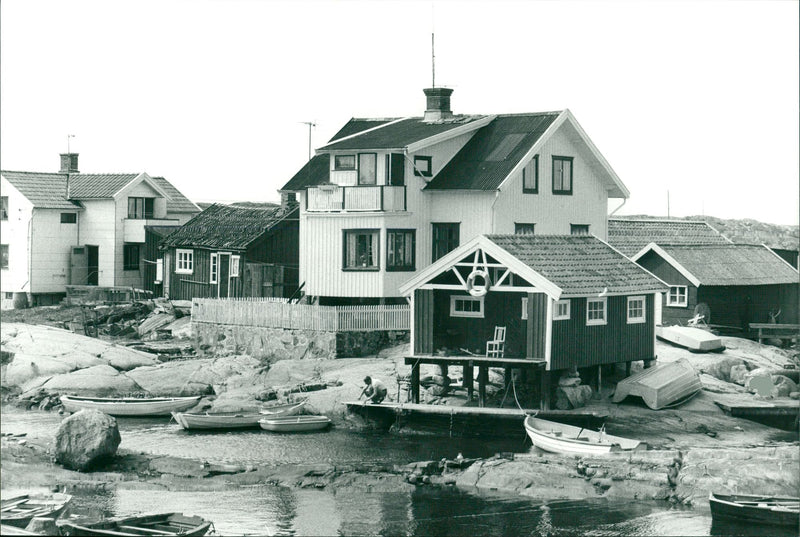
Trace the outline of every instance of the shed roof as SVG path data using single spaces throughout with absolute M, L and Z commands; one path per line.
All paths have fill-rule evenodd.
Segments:
M 680 245 L 658 244 L 655 250 L 660 255 L 659 249 L 672 259 L 665 259 L 684 273 L 696 285 L 715 286 L 740 286 L 786 284 L 797 284 L 799 280 L 798 271 L 767 247 L 762 245 L 727 244 L 707 245 Z
M 496 190 L 514 167 L 539 139 L 546 130 L 557 118 L 560 112 L 546 112 L 530 114 L 499 115 L 489 124 L 479 129 L 474 135 L 424 189 L 429 190 L 471 189 L 488 190 Z
M 221 248 L 236 250 L 245 250 L 249 244 L 286 217 L 297 212 L 297 208 L 286 209 L 279 206 L 271 207 L 243 207 L 214 204 L 197 215 L 175 232 L 171 233 L 161 245 L 171 247 Z
M 79 203 L 68 200 L 66 196 L 67 176 L 63 174 L 53 173 L 25 172 L 9 171 L 4 170 L 0 173 L 32 203 L 34 207 L 54 209 L 77 209 L 81 207 Z
M 690 245 L 713 244 L 731 244 L 729 240 L 706 222 L 702 221 L 651 219 L 636 219 L 614 218 L 608 220 L 608 243 L 630 258 L 652 242 L 659 244 L 681 244 Z

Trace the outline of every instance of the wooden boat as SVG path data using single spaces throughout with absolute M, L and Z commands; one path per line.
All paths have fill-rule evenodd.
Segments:
M 679 404 L 687 400 L 700 391 L 702 387 L 699 376 L 689 362 L 684 357 L 674 362 L 657 364 L 653 367 L 646 369 L 623 380 L 618 383 L 612 401 L 618 403 L 630 395 L 641 397 L 649 408 L 656 410 Z
M 39 533 L 35 533 L 19 527 L 4 524 L 0 524 L 0 535 L 5 536 L 37 536 L 42 535 Z
M 304 415 L 298 416 L 271 416 L 260 420 L 259 423 L 262 429 L 277 432 L 304 432 L 324 429 L 330 425 L 331 421 L 327 416 Z
M 172 412 L 177 412 L 189 409 L 197 404 L 201 396 L 150 398 L 111 398 L 83 397 L 62 395 L 60 399 L 65 410 L 69 412 L 76 412 L 83 409 L 95 409 L 113 416 L 151 416 L 168 415 Z
M 695 327 L 673 326 L 656 326 L 655 331 L 658 338 L 679 346 L 684 347 L 693 352 L 721 352 L 726 349 L 719 337 L 704 329 Z
M 708 497 L 713 520 L 719 519 L 751 524 L 765 524 L 777 526 L 785 526 L 798 528 L 800 519 L 800 497 L 777 497 L 739 494 L 735 495 L 717 494 L 712 492 Z
M 0 500 L 0 524 L 22 528 L 25 528 L 34 517 L 58 518 L 72 498 L 71 495 L 60 493 L 43 493 L 41 494 L 26 494 Z
M 172 415 L 176 422 L 184 429 L 188 430 L 211 429 L 221 429 L 244 428 L 259 427 L 259 421 L 263 416 L 257 413 L 190 413 L 172 412 Z
M 554 453 L 584 455 L 595 455 L 621 451 L 646 450 L 648 445 L 641 441 L 619 437 L 607 434 L 601 428 L 599 432 L 529 416 L 524 421 L 525 429 L 533 444 L 543 450 Z
M 114 518 L 93 522 L 78 523 L 71 521 L 63 521 L 58 524 L 60 534 L 64 536 L 112 536 L 119 537 L 148 535 L 165 537 L 174 536 L 201 536 L 206 534 L 211 526 L 211 522 L 197 516 L 186 516 L 180 513 L 165 513 L 140 516 Z
M 303 400 L 298 402 L 262 407 L 259 412 L 263 417 L 268 416 L 289 416 L 298 414 L 306 403 L 308 400 Z

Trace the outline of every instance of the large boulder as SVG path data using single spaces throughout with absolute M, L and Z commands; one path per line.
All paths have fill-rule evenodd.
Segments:
M 121 439 L 116 420 L 100 411 L 84 409 L 63 420 L 56 433 L 56 461 L 67 468 L 80 471 L 87 471 L 107 461 L 115 455 Z
M 98 365 L 62 375 L 55 376 L 44 383 L 41 387 L 50 392 L 67 393 L 86 396 L 106 396 L 110 397 L 121 396 L 136 392 L 143 392 L 142 388 L 132 379 L 108 365 Z
M 739 358 L 727 357 L 720 360 L 715 360 L 700 367 L 701 371 L 726 382 L 731 382 L 731 371 L 734 366 L 746 366 L 746 362 Z

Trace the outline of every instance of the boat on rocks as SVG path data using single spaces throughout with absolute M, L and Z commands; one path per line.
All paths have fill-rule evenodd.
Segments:
M 726 349 L 720 338 L 709 331 L 701 328 L 687 326 L 656 326 L 655 329 L 657 337 L 675 345 L 687 348 L 691 352 L 701 353 L 704 352 L 721 352 Z
M 621 381 L 617 385 L 612 401 L 618 404 L 629 395 L 641 397 L 650 409 L 657 410 L 682 404 L 699 392 L 702 388 L 699 376 L 690 363 L 684 357 L 674 362 L 658 364 L 633 375 Z
M 113 398 L 83 397 L 67 395 L 62 395 L 60 399 L 65 410 L 69 412 L 76 412 L 83 409 L 94 409 L 113 416 L 124 416 L 131 417 L 168 415 L 172 412 L 177 412 L 189 409 L 197 404 L 202 396 L 174 397 L 150 398 Z
M 60 535 L 65 536 L 80 536 L 97 537 L 112 536 L 117 537 L 140 536 L 146 535 L 167 537 L 174 536 L 201 536 L 206 534 L 212 525 L 212 523 L 198 516 L 186 516 L 180 513 L 165 513 L 141 516 L 112 518 L 94 522 L 80 522 L 66 521 L 58 523 Z
M 609 435 L 603 429 L 596 431 L 542 419 L 531 416 L 527 416 L 524 422 L 525 429 L 534 446 L 548 452 L 572 455 L 597 455 L 614 452 L 647 450 L 647 444 L 642 441 Z
M 711 492 L 709 496 L 709 502 L 713 521 L 720 520 L 762 525 L 781 526 L 796 528 L 800 527 L 800 497 L 779 497 L 737 494 L 733 495 L 719 494 Z
M 41 494 L 26 494 L 0 500 L 0 522 L 5 526 L 12 526 L 25 529 L 34 517 L 57 519 L 72 499 L 72 495 L 61 493 L 43 493 Z
M 184 429 L 189 430 L 248 428 L 258 428 L 260 420 L 268 416 L 273 417 L 295 415 L 301 411 L 306 401 L 301 402 L 269 406 L 261 409 L 258 413 L 192 413 L 172 412 L 173 419 Z
M 19 527 L 2 524 L 0 524 L 0 535 L 5 537 L 10 536 L 38 536 L 43 534 L 30 531 Z
M 259 423 L 262 429 L 275 432 L 305 432 L 321 430 L 330 426 L 331 420 L 327 416 L 315 415 L 302 415 L 298 416 L 272 416 L 261 419 Z

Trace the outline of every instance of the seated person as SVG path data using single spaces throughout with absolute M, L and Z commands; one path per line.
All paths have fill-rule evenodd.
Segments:
M 363 379 L 366 385 L 359 396 L 359 400 L 364 395 L 368 396 L 364 402 L 371 402 L 377 404 L 383 401 L 387 395 L 388 391 L 383 382 L 378 379 L 373 379 L 369 376 L 367 376 Z

